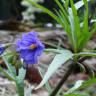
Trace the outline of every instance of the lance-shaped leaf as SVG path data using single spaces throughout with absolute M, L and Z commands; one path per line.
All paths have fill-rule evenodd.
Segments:
M 3 59 L 8 69 L 8 70 L 13 77 L 15 78 L 16 76 L 16 71 L 14 67 L 13 68 L 12 64 L 10 64 L 4 55 L 2 55 L 2 59 Z
M 96 78 L 94 78 L 96 77 L 92 78 L 82 83 L 82 84 L 78 89 L 86 88 L 94 84 L 96 84 Z
M 73 87 L 66 92 L 65 95 L 73 92 L 79 88 L 82 84 L 84 81 L 82 80 L 78 80 Z
M 71 90 L 70 88 L 68 92 L 69 94 L 72 93 L 74 91 L 79 90 L 84 88 L 88 88 L 90 86 L 94 84 L 96 84 L 96 78 L 94 77 L 95 78 L 90 78 L 90 79 L 83 82 L 82 80 L 81 83 L 75 84 L 75 85 Z M 65 95 L 66 96 L 67 96 L 66 92 Z
M 19 69 L 19 75 L 17 76 L 17 80 L 21 81 L 22 82 L 23 81 L 25 77 L 26 71 L 24 68 L 20 68 L 22 69 Z
M 78 46 L 78 39 L 81 35 L 81 32 L 79 18 L 77 12 L 77 11 L 73 2 L 73 0 L 70 0 L 72 11 L 72 13 L 74 21 L 73 20 L 74 24 L 74 27 L 73 25 L 74 29 L 72 29 L 72 34 L 74 47 L 74 51 L 77 52 Z M 72 25 L 72 24 L 71 23 L 71 25 Z
M 85 93 L 78 92 L 76 93 L 72 93 L 64 95 L 62 96 L 91 96 L 89 94 Z
M 69 50 L 63 49 L 56 49 L 48 48 L 43 51 L 48 52 L 50 52 L 58 54 L 63 54 L 61 53 L 69 52 Z
M 96 53 L 94 52 L 81 52 L 76 55 L 81 56 L 87 56 L 92 57 L 96 57 Z
M 57 54 L 54 58 L 52 62 L 49 66 L 47 72 L 46 72 L 44 77 L 40 84 L 34 89 L 37 89 L 43 86 L 49 79 L 57 70 L 59 67 L 70 59 L 72 58 L 73 54 L 69 51 L 63 51 L 63 53 L 61 54 Z

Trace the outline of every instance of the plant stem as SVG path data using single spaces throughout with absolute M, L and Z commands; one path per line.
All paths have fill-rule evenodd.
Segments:
M 71 61 L 67 71 L 66 72 L 63 77 L 60 81 L 56 87 L 52 92 L 50 95 L 51 96 L 56 96 L 56 94 L 57 94 L 64 83 L 73 71 L 75 69 L 75 65 L 73 61 L 72 62 Z
M 20 83 L 16 82 L 17 89 L 18 93 L 18 96 L 24 96 L 24 83 Z

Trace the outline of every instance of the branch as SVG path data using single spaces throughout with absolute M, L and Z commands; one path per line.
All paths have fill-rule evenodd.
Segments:
M 64 83 L 74 70 L 76 65 L 75 65 L 73 61 L 70 61 L 70 66 L 69 64 L 68 69 L 61 80 L 60 81 L 56 87 L 52 92 L 50 95 L 51 96 L 56 96 L 56 95 Z

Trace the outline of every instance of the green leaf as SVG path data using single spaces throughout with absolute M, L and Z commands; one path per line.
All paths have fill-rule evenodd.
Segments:
M 14 82 L 15 79 L 10 73 L 5 70 L 0 66 L 0 70 L 9 80 L 13 80 Z
M 66 53 L 64 52 L 68 53 L 66 52 L 70 53 L 72 52 L 66 49 L 61 49 L 63 50 L 59 49 L 54 49 L 48 48 L 43 51 L 47 52 L 51 52 L 59 54 Z
M 66 0 L 65 3 L 66 8 L 65 6 L 66 10 L 68 10 L 69 4 L 69 0 Z
M 75 85 L 65 93 L 65 95 L 73 92 L 76 90 L 81 86 L 84 81 L 83 80 L 80 80 L 76 81 Z
M 51 93 L 52 89 L 48 81 L 47 83 L 46 81 L 45 86 L 49 94 Z M 38 67 L 39 72 L 42 78 L 44 77 L 44 72 L 45 72 L 43 68 Z
M 72 88 L 72 92 L 76 90 L 78 89 L 79 90 L 85 88 L 87 88 L 94 84 L 96 84 L 96 78 L 94 77 L 95 78 L 90 78 L 90 79 L 85 81 L 80 84 L 80 86 L 79 86 L 74 90 Z M 67 95 L 66 93 L 65 96 Z M 70 89 L 69 88 L 69 90 L 70 90 Z M 70 93 L 70 92 L 69 91 L 69 93 Z
M 80 38 L 81 34 L 80 24 L 79 19 L 76 8 L 75 7 L 73 3 L 73 0 L 70 0 L 71 5 L 72 9 L 73 16 L 74 22 L 74 30 L 72 32 L 73 41 L 74 47 L 74 51 L 77 52 L 78 50 L 78 39 Z
M 82 83 L 82 85 L 77 89 L 87 88 L 92 85 L 95 84 L 96 84 L 96 78 L 90 78 L 90 79 Z
M 80 39 L 79 37 L 79 44 L 78 42 L 79 50 L 80 50 L 84 49 L 83 48 L 86 44 L 90 38 L 91 36 L 91 32 L 89 32 L 89 29 L 88 20 L 89 22 L 88 17 L 88 1 L 87 0 L 83 0 L 85 6 L 85 10 L 84 13 L 85 11 L 84 15 L 84 19 L 83 24 L 82 35 Z
M 18 93 L 18 96 L 25 96 L 24 93 L 24 80 L 22 81 L 18 80 L 20 81 L 17 80 L 15 81 Z
M 83 0 L 85 7 L 86 10 L 85 13 L 83 25 L 83 32 L 88 33 L 89 32 L 88 23 L 88 4 L 87 0 Z
M 2 55 L 2 59 L 3 59 L 8 69 L 8 70 L 13 77 L 15 78 L 16 76 L 16 71 L 14 67 L 9 63 L 4 55 Z
M 70 19 L 67 20 L 63 12 L 61 11 L 63 10 L 56 11 L 58 10 L 55 10 L 56 14 L 57 14 L 59 19 L 60 19 L 60 22 L 59 22 L 62 26 L 66 32 L 71 43 L 72 40 L 71 31 L 69 20 Z M 67 15 L 66 13 L 67 17 L 69 16 Z
M 71 42 L 71 43 L 74 49 L 75 40 L 74 33 L 74 20 L 72 10 L 71 8 L 68 9 L 69 15 L 69 20 L 71 29 L 70 33 L 71 31 L 71 39 L 72 37 Z
M 19 75 L 17 76 L 17 80 L 22 81 L 24 80 L 26 74 L 26 70 L 24 68 L 20 68 L 19 71 Z
M 78 92 L 79 93 L 72 93 L 64 95 L 65 96 L 88 96 L 90 95 L 86 93 L 82 93 Z
M 64 7 L 60 2 L 59 0 L 55 0 L 56 4 L 59 6 L 60 10 L 63 14 L 66 20 L 69 21 L 68 18 L 68 14 Z M 67 3 L 68 3 L 68 2 L 67 1 Z
M 65 63 L 70 59 L 71 59 L 73 55 L 70 51 L 68 52 L 65 51 L 65 52 L 61 54 L 57 54 L 54 58 L 52 62 L 49 66 L 47 71 L 44 76 L 43 80 L 41 82 L 36 88 L 37 89 L 43 86 L 49 79 L 56 71 L 61 65 Z
M 7 62 L 13 65 L 15 64 L 13 63 L 17 64 L 16 63 L 17 58 L 16 60 L 17 53 L 14 51 L 11 52 L 7 51 L 4 53 L 4 57 L 6 58 Z
M 96 53 L 92 52 L 81 52 L 75 55 L 81 56 L 85 56 L 96 57 Z

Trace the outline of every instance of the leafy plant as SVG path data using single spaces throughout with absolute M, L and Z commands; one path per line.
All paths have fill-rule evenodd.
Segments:
M 81 4 L 80 6 L 75 5 L 73 2 L 73 0 L 62 0 L 63 1 L 64 1 L 62 5 L 59 1 L 60 0 L 55 0 L 55 1 L 59 8 L 58 10 L 54 9 L 55 13 L 50 11 L 50 10 L 44 7 L 39 4 L 36 3 L 32 0 L 25 0 L 27 1 L 33 5 L 43 10 L 43 12 L 47 13 L 49 15 L 55 20 L 63 27 L 66 32 L 67 35 L 69 39 L 69 41 L 73 49 L 73 52 L 72 52 L 69 50 L 61 49 L 63 50 L 55 49 L 47 49 L 44 51 L 49 51 L 57 53 L 51 64 L 49 66 L 47 72 L 46 72 L 44 77 L 40 84 L 35 88 L 37 89 L 43 86 L 49 79 L 58 68 L 63 64 L 70 62 L 70 64 L 69 68 L 60 82 L 50 95 L 51 96 L 55 96 L 58 92 L 61 87 L 68 77 L 72 72 L 73 70 L 74 72 L 76 65 L 82 63 L 80 60 L 83 56 L 83 58 L 90 56 L 88 57 L 95 56 L 96 58 L 96 53 L 89 50 L 88 52 L 84 52 L 84 48 L 88 42 L 89 41 L 96 30 L 96 23 L 94 23 L 92 27 L 89 27 L 88 20 L 89 13 L 88 12 L 88 1 L 91 1 L 89 0 L 82 0 Z M 81 22 L 77 12 L 78 10 L 83 4 L 84 6 L 84 17 L 82 22 Z M 69 3 L 69 1 L 70 1 L 71 7 L 71 8 L 68 7 Z
M 0 66 L 0 71 L 2 71 L 7 78 L 15 82 L 17 88 L 18 96 L 25 96 L 26 91 L 25 93 L 24 90 L 24 81 L 26 73 L 26 65 L 28 68 L 28 64 L 36 64 L 38 60 L 38 58 L 37 57 L 41 55 L 44 49 L 44 46 L 39 39 L 38 36 L 37 32 L 28 32 L 30 33 L 26 33 L 22 35 L 22 39 L 21 40 L 19 39 L 16 43 L 6 44 L 0 44 L 0 59 L 4 59 L 3 60 L 7 68 L 7 70 L 3 69 L 4 68 Z M 28 96 L 32 95 L 31 94 L 31 90 L 32 92 L 33 87 L 29 86 L 28 91 L 27 89 L 28 93 L 27 91 Z M 11 51 L 7 50 L 7 49 L 13 45 L 15 45 L 16 49 L 14 51 L 10 50 Z
M 28 2 L 37 7 L 41 9 L 46 13 L 48 14 L 62 26 L 66 32 L 67 35 L 69 39 L 69 41 L 72 47 L 73 51 L 72 51 L 65 49 L 45 49 L 46 52 L 52 52 L 56 53 L 56 55 L 53 60 L 51 64 L 49 66 L 47 71 L 44 76 L 42 81 L 41 82 L 35 89 L 37 89 L 41 87 L 45 84 L 50 94 L 50 96 L 56 96 L 63 84 L 74 70 L 75 70 L 78 65 L 83 67 L 81 68 L 85 68 L 85 65 L 84 67 L 82 63 L 86 58 L 87 57 L 96 57 L 96 52 L 90 50 L 86 52 L 83 50 L 87 43 L 91 38 L 93 34 L 96 30 L 96 23 L 93 24 L 93 26 L 89 27 L 88 20 L 88 14 L 89 16 L 88 9 L 88 4 L 87 0 L 83 0 L 82 4 L 79 7 L 73 3 L 73 0 L 62 0 L 64 1 L 62 5 L 59 1 L 60 0 L 55 0 L 55 1 L 59 8 L 59 10 L 54 9 L 55 13 L 52 12 L 48 9 L 30 0 L 27 0 Z M 15 44 L 8 44 L 10 45 L 4 44 L 5 45 L 0 45 L 0 59 L 1 57 L 4 61 L 8 69 L 8 71 L 4 70 L 0 65 L 0 71 L 2 71 L 5 75 L 7 77 L 15 82 L 17 87 L 18 93 L 19 96 L 24 96 L 24 80 L 26 72 L 26 69 L 23 69 L 27 66 L 25 65 L 37 63 L 38 58 L 36 57 L 40 56 L 44 49 L 44 45 L 39 40 L 36 32 L 28 32 L 30 33 L 23 34 L 22 39 L 18 41 L 15 45 L 16 46 L 17 46 L 17 48 L 15 52 L 11 51 L 11 53 L 7 53 L 6 49 L 10 47 L 12 45 L 14 45 Z M 48 84 L 48 82 L 49 78 L 53 75 L 62 64 L 64 64 L 68 65 L 68 68 L 64 75 L 60 81 L 57 85 L 55 89 L 51 92 L 51 88 Z M 87 87 L 91 85 L 92 84 L 96 83 L 96 78 L 93 78 L 89 80 L 84 82 L 84 81 L 78 83 L 78 80 L 76 83 L 68 92 L 63 95 L 66 96 L 75 96 L 73 95 L 84 96 L 88 94 L 82 94 L 73 92 L 75 91 L 75 90 Z M 77 10 L 83 5 L 85 6 L 84 13 L 84 17 L 83 22 L 80 21 Z M 18 67 L 13 64 L 19 63 L 17 64 L 19 67 L 17 71 L 16 67 Z M 29 88 L 29 96 L 32 88 Z M 71 7 L 71 8 L 68 7 L 69 3 L 70 1 Z M 19 59 L 16 58 L 18 57 Z
M 7 78 L 15 82 L 16 84 L 19 96 L 24 96 L 24 79 L 26 72 L 27 71 L 23 68 L 21 68 L 20 67 L 19 72 L 17 76 L 16 70 L 14 66 L 11 66 L 13 65 L 9 63 L 7 59 L 5 53 L 3 56 L 2 54 L 2 59 L 3 59 L 8 69 L 8 71 L 5 71 L 0 65 L 0 71 L 2 71 Z M 11 53 L 11 55 L 12 55 L 12 54 Z
M 38 4 L 31 0 L 26 0 L 29 2 L 33 5 L 43 10 L 43 12 L 47 13 L 49 15 L 61 25 L 62 25 L 62 26 L 66 32 L 70 42 L 73 47 L 74 52 L 78 52 L 82 50 L 85 46 L 88 41 L 91 37 L 94 32 L 95 29 L 94 28 L 90 29 L 89 30 L 88 23 L 88 2 L 84 0 L 85 10 L 84 14 L 85 16 L 84 15 L 83 25 L 82 27 L 80 26 L 82 22 L 79 22 L 79 19 L 76 8 L 79 9 L 81 6 L 78 7 L 77 4 L 75 8 L 75 5 L 74 7 L 73 0 L 70 0 L 71 4 L 71 8 L 68 8 L 69 2 L 69 0 L 66 0 L 63 6 L 59 1 L 60 0 L 55 0 L 56 4 L 59 6 L 59 10 L 55 10 L 54 8 L 55 12 L 55 13 L 52 12 L 46 8 Z

